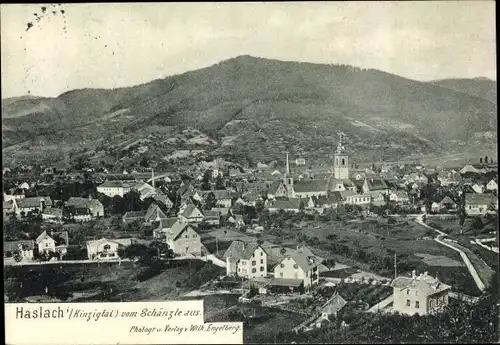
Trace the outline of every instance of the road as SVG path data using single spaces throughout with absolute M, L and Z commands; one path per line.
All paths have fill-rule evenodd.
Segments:
M 451 249 L 459 253 L 466 266 L 474 280 L 478 288 L 483 292 L 486 288 L 484 283 L 481 279 L 476 269 L 467 255 L 462 249 L 457 248 L 457 246 L 451 242 L 445 242 L 441 239 L 447 235 L 443 232 L 428 225 L 423 222 L 423 214 L 414 219 L 417 223 L 425 227 L 433 230 L 439 234 L 434 240 L 438 243 Z
M 382 311 L 385 308 L 391 303 L 393 303 L 394 299 L 394 297 L 392 293 L 390 296 L 376 304 L 367 311 L 367 312 L 371 312 L 374 313 L 380 311 L 378 310 Z

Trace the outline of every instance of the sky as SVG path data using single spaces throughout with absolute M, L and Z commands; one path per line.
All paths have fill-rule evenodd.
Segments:
M 81 88 L 111 88 L 135 85 L 176 74 L 209 66 L 229 58 L 245 55 L 283 60 L 331 64 L 346 64 L 364 68 L 373 68 L 421 81 L 449 78 L 463 78 L 486 77 L 496 81 L 495 6 L 493 1 L 454 1 L 432 2 L 411 2 L 211 3 L 186 3 L 44 4 L 0 4 L 1 22 L 1 66 L 2 98 L 26 95 L 54 97 L 69 90 Z M 27 31 L 28 23 L 34 24 Z

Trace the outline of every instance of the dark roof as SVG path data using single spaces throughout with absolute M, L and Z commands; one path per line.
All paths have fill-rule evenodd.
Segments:
M 124 219 L 129 218 L 144 218 L 145 216 L 145 211 L 129 211 L 128 213 L 127 211 L 123 217 Z
M 189 218 L 195 210 L 197 210 L 201 213 L 203 214 L 195 205 L 191 204 L 189 204 L 182 213 L 181 215 L 184 217 Z
M 304 180 L 294 181 L 293 187 L 294 191 L 298 193 L 315 192 L 322 192 L 327 190 L 327 181 L 323 180 L 315 179 L 317 180 L 309 179 L 302 179 Z
M 179 219 L 169 230 L 167 233 L 168 234 L 168 238 L 175 240 L 183 233 L 185 229 L 192 228 L 196 233 L 195 227 L 190 224 L 186 221 L 182 219 Z
M 158 228 L 161 229 L 170 229 L 179 219 L 175 217 L 176 218 L 172 217 L 173 218 L 164 218 L 160 219 L 159 226 Z
M 32 240 L 21 240 L 19 241 L 5 241 L 3 245 L 4 251 L 4 252 L 8 251 L 12 252 L 18 249 L 20 245 L 22 246 L 23 250 L 33 250 L 36 243 Z
M 77 197 L 70 197 L 65 203 L 66 206 L 73 206 L 79 208 L 90 208 L 88 209 L 94 208 L 98 208 L 103 207 L 102 203 L 98 200 L 97 199 L 93 199 Z
M 290 199 L 276 200 L 269 207 L 269 208 L 282 209 L 299 209 L 301 200 L 303 200 L 299 198 L 288 198 Z
M 465 196 L 465 200 L 467 204 L 471 204 L 486 205 L 494 204 L 497 200 L 495 196 L 491 194 L 483 193 L 484 194 L 474 193 L 466 193 Z
M 147 211 L 145 215 L 145 220 L 148 221 L 158 218 L 166 218 L 166 216 L 159 206 L 155 204 L 151 204 Z
M 315 255 L 306 247 L 301 247 L 297 249 L 286 248 L 286 253 L 284 254 L 284 258 L 279 261 L 278 264 L 289 256 L 304 272 L 306 272 L 319 265 L 325 260 Z
M 28 197 L 30 198 L 26 198 L 17 200 L 17 204 L 19 208 L 29 208 L 40 207 L 40 204 L 42 200 L 44 200 L 46 206 L 50 206 L 52 205 L 52 201 L 50 197 Z

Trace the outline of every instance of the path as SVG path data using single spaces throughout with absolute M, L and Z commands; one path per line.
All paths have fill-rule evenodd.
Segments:
M 497 253 L 499 253 L 499 249 L 498 247 L 490 246 L 485 245 L 484 242 L 487 242 L 485 243 L 496 241 L 496 239 L 494 238 L 492 239 L 475 239 L 476 244 L 477 244 L 487 250 Z
M 374 306 L 367 310 L 367 312 L 377 312 L 382 310 L 387 307 L 390 303 L 393 303 L 394 299 L 394 297 L 392 293 L 390 296 L 376 304 Z
M 443 232 L 428 225 L 423 222 L 423 216 L 425 215 L 420 215 L 414 220 L 419 224 L 436 232 L 440 234 L 434 239 L 438 243 L 447 247 L 459 253 L 466 266 L 473 278 L 478 288 L 483 292 L 486 288 L 478 273 L 476 269 L 467 255 L 463 250 L 457 247 L 459 245 L 452 243 L 444 242 L 441 238 L 447 235 Z
M 76 264 L 100 264 L 113 263 L 120 264 L 120 262 L 129 262 L 133 260 L 127 259 L 120 260 L 101 260 L 103 261 L 95 260 L 67 260 L 45 261 L 40 262 L 38 261 L 32 261 L 10 262 L 4 261 L 4 266 L 14 266 L 37 265 L 47 265 Z

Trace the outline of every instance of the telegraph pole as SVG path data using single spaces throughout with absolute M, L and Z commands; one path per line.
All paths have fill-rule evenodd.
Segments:
M 219 256 L 218 241 L 218 236 L 216 236 L 216 246 L 217 258 Z
M 398 278 L 397 277 L 397 264 L 396 257 L 396 253 L 394 253 L 394 279 Z

